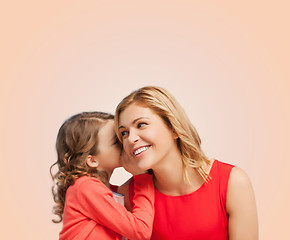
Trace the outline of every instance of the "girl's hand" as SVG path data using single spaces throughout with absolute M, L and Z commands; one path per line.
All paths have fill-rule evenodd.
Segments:
M 130 172 L 133 175 L 138 175 L 143 174 L 148 172 L 139 168 L 137 165 L 136 161 L 133 160 L 129 158 L 129 156 L 124 152 L 126 151 L 122 150 L 121 155 L 121 161 L 122 165 L 126 171 Z

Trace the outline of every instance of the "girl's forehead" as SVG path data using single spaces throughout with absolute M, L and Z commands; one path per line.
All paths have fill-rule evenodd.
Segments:
M 108 120 L 101 128 L 99 131 L 99 137 L 104 138 L 110 138 L 115 134 L 114 129 L 114 121 L 112 120 Z

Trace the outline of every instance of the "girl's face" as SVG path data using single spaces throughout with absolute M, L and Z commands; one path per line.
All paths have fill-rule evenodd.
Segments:
M 120 144 L 117 140 L 117 137 L 114 130 L 114 121 L 112 120 L 108 120 L 102 128 L 100 128 L 98 135 L 98 141 L 99 139 L 98 148 L 98 153 L 96 156 L 99 164 L 98 167 L 99 170 L 104 170 L 108 172 L 112 172 L 115 168 L 120 167 L 121 167 L 121 163 L 120 158 L 121 148 Z
M 167 126 L 164 122 L 154 111 L 149 108 L 144 107 L 134 104 L 132 104 L 123 111 L 121 113 L 119 117 L 119 125 L 118 130 L 121 137 L 122 137 L 124 150 L 132 160 L 137 161 L 137 165 L 140 169 L 145 170 L 152 168 L 153 170 L 161 164 L 166 162 L 166 159 L 175 156 L 177 150 L 176 141 L 177 136 Z

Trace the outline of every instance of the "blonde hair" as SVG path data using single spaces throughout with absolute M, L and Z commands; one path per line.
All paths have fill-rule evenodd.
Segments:
M 160 87 L 152 86 L 147 86 L 134 91 L 122 100 L 117 107 L 115 114 L 115 130 L 120 141 L 123 141 L 118 130 L 119 119 L 120 113 L 133 103 L 141 106 L 150 108 L 158 115 L 162 118 L 166 125 L 178 135 L 177 144 L 181 154 L 184 168 L 184 176 L 187 183 L 191 184 L 189 176 L 189 168 L 195 168 L 202 178 L 207 182 L 208 174 L 205 169 L 205 165 L 210 165 L 210 160 L 205 155 L 201 149 L 201 140 L 196 130 L 188 118 L 183 109 L 171 94 L 166 90 Z
M 69 186 L 74 184 L 75 180 L 83 176 L 89 176 L 96 177 L 105 183 L 108 179 L 108 176 L 106 172 L 96 170 L 95 168 L 91 168 L 87 165 L 85 160 L 88 155 L 96 155 L 98 152 L 97 145 L 98 147 L 98 133 L 100 128 L 109 120 L 114 118 L 114 116 L 110 114 L 101 112 L 84 112 L 73 116 L 63 123 L 58 132 L 56 143 L 57 160 L 50 168 L 50 173 L 54 183 L 52 189 L 53 198 L 56 204 L 53 208 L 53 213 L 59 217 L 59 220 L 52 219 L 53 223 L 58 223 L 62 221 L 62 216 L 64 208 L 65 198 L 66 192 Z M 53 175 L 52 169 L 55 166 L 59 167 L 57 173 Z

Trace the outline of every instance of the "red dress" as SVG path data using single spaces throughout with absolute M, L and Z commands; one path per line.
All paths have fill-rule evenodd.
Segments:
M 155 215 L 151 240 L 156 240 L 224 240 L 228 240 L 228 216 L 226 210 L 226 204 L 227 186 L 229 177 L 231 170 L 234 166 L 215 160 L 212 166 L 209 174 L 211 178 L 208 182 L 203 184 L 199 189 L 189 194 L 178 196 L 169 196 L 162 193 L 155 189 Z M 130 189 L 130 199 L 132 199 L 134 186 L 131 180 Z

